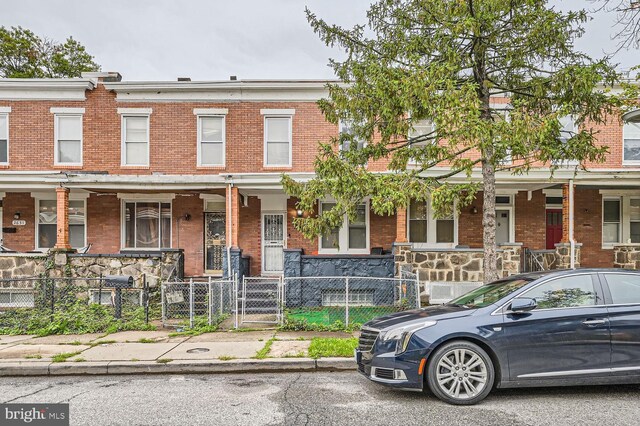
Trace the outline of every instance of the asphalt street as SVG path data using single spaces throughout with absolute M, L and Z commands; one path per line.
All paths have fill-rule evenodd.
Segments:
M 356 373 L 303 373 L 161 376 L 56 377 L 0 378 L 0 402 L 70 402 L 71 424 L 76 425 L 324 425 L 579 425 L 640 425 L 640 386 L 621 386 L 504 390 L 495 392 L 484 402 L 474 407 L 457 407 L 444 404 L 427 394 L 396 391 L 371 383 Z

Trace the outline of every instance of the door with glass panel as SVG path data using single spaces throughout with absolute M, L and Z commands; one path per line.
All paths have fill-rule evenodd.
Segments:
M 205 212 L 205 253 L 206 259 L 205 270 L 207 274 L 218 275 L 222 275 L 223 255 L 226 244 L 225 230 L 226 228 L 226 222 L 225 211 L 219 212 Z
M 265 274 L 279 274 L 283 272 L 283 250 L 285 246 L 285 213 L 264 213 L 262 216 L 263 249 L 262 254 L 262 272 Z

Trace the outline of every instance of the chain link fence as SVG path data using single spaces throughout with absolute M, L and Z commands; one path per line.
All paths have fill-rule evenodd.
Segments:
M 234 295 L 237 291 L 237 279 L 214 279 L 210 278 L 206 280 L 192 280 L 187 281 L 167 282 L 161 283 L 161 295 L 162 323 L 163 327 L 186 327 L 190 328 L 217 325 L 230 314 L 236 310 L 236 299 Z
M 292 328 L 304 328 L 311 327 L 324 328 L 357 327 L 374 318 L 391 313 L 420 307 L 419 286 L 418 278 L 403 276 L 399 278 L 391 277 L 380 278 L 376 277 L 289 277 L 284 279 L 283 305 L 285 326 Z
M 39 277 L 0 280 L 0 334 L 34 333 L 39 334 L 55 334 L 115 331 L 122 329 L 144 329 L 151 319 L 150 306 L 154 299 L 158 299 L 156 291 L 148 286 L 144 275 L 134 288 L 121 289 L 121 318 L 115 318 L 116 310 L 116 290 L 112 288 L 104 277 L 88 278 L 77 278 L 63 277 L 59 278 Z
M 280 324 L 282 320 L 283 292 L 283 282 L 282 277 L 247 277 L 243 277 L 241 290 L 239 295 L 240 315 L 239 323 L 269 323 Z

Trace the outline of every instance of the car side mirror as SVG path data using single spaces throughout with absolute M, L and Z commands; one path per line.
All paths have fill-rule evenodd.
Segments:
M 521 297 L 523 298 L 517 298 L 513 299 L 510 308 L 511 312 L 516 313 L 521 313 L 528 312 L 536 308 L 537 304 L 536 300 L 531 298 Z

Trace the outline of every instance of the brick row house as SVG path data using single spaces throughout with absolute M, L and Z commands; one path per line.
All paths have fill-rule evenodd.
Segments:
M 409 265 L 428 281 L 481 281 L 482 197 L 450 218 L 435 219 L 427 203 L 412 202 L 409 208 L 391 216 L 377 216 L 364 201 L 356 221 L 345 220 L 343 226 L 328 235 L 308 241 L 292 226 L 292 219 L 309 213 L 296 211 L 295 200 L 286 196 L 279 181 L 283 172 L 301 181 L 312 177 L 317 145 L 349 127 L 327 123 L 315 101 L 327 96 L 326 81 L 289 81 L 238 80 L 203 82 L 126 82 L 116 73 L 88 73 L 77 79 L 0 79 L 0 184 L 3 256 L 40 253 L 50 250 L 75 250 L 88 255 L 121 256 L 177 250 L 183 253 L 185 276 L 220 276 L 231 264 L 231 251 L 241 258 L 248 275 L 281 275 L 290 252 L 327 261 L 344 258 L 354 262 L 397 254 L 395 261 Z M 611 148 L 606 162 L 576 171 L 573 164 L 564 165 L 552 175 L 546 166 L 537 167 L 522 177 L 499 171 L 497 178 L 497 238 L 504 252 L 500 266 L 506 275 L 528 268 L 550 268 L 577 265 L 595 267 L 635 267 L 635 252 L 640 242 L 640 112 L 630 112 L 624 117 L 614 117 L 599 130 L 598 142 Z M 368 167 L 379 172 L 386 169 L 384 162 L 371 162 Z M 319 210 L 331 208 L 331 200 L 319 200 Z M 573 131 L 573 123 L 567 118 L 564 130 Z M 428 122 L 414 131 L 429 131 Z M 479 170 L 471 178 L 481 180 Z

